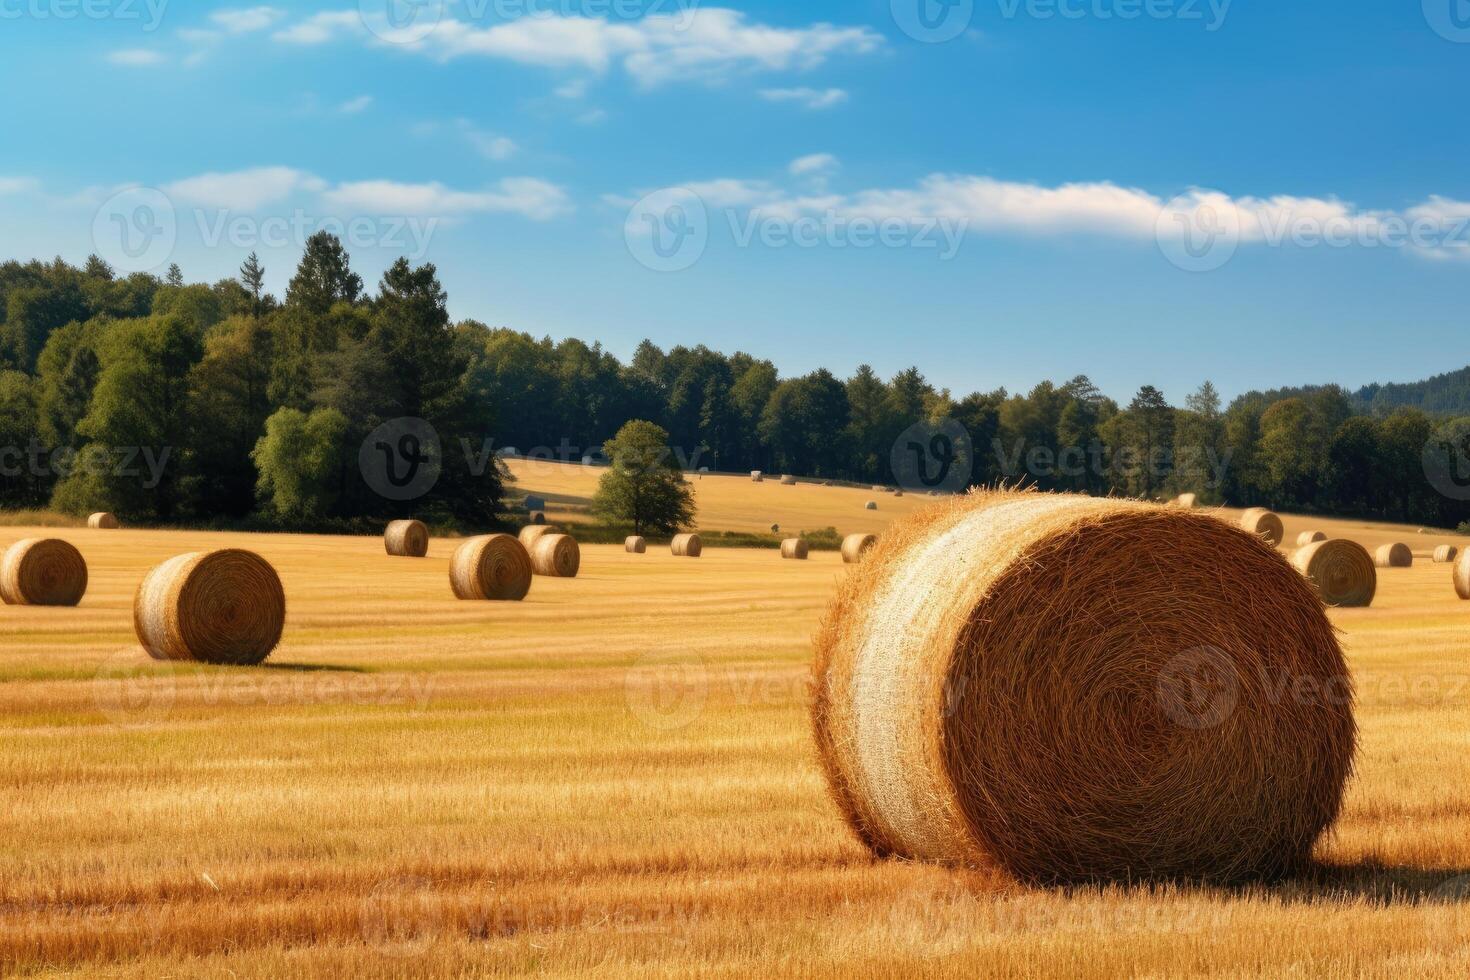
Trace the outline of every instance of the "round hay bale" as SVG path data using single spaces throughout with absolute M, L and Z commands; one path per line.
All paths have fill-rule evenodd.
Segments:
M 264 661 L 279 643 L 285 623 L 285 594 L 278 574 L 262 556 L 237 548 L 179 555 L 153 568 L 138 587 L 134 602 L 134 628 L 141 643 L 153 659 L 191 661 L 222 665 L 257 665 Z
M 557 534 L 562 533 L 556 526 L 542 523 L 529 525 L 522 528 L 519 533 L 519 539 L 522 545 L 530 552 L 534 551 L 536 543 L 544 536 L 550 534 Z
M 120 522 L 115 515 L 109 512 L 100 512 L 92 514 L 88 517 L 87 526 L 93 529 L 119 529 L 121 526 Z
M 1433 563 L 1450 563 L 1454 562 L 1458 554 L 1458 550 L 1456 546 L 1450 545 L 1441 545 L 1436 548 L 1433 554 Z
M 399 520 L 390 522 L 387 526 L 384 537 L 386 549 L 388 556 L 422 558 L 427 555 L 429 544 L 429 530 L 423 522 L 416 520 Z
M 85 594 L 88 583 L 88 568 L 82 555 L 74 546 L 64 540 L 32 538 L 20 541 L 9 547 L 0 559 L 0 600 L 9 605 L 58 606 L 76 606 Z
M 1261 537 L 1274 547 L 1280 545 L 1285 536 L 1284 525 L 1280 517 L 1266 508 L 1253 508 L 1245 511 L 1240 520 L 1240 526 L 1250 533 Z
M 702 541 L 699 535 L 692 533 L 677 535 L 673 538 L 671 545 L 672 554 L 677 557 L 699 558 L 702 553 Z
M 802 538 L 791 538 L 783 541 L 780 548 L 781 558 L 787 560 L 807 560 L 809 556 L 809 544 Z
M 1462 553 L 1455 566 L 1452 574 L 1455 590 L 1461 600 L 1470 600 L 1470 548 Z
M 625 539 L 625 552 L 632 554 L 645 554 L 647 551 L 647 542 L 643 536 L 630 536 Z
M 793 476 L 786 475 L 781 477 L 780 483 L 784 486 L 793 486 L 797 485 L 797 479 Z
M 1411 567 L 1413 563 L 1413 552 L 1407 545 L 1400 542 L 1381 545 L 1374 554 L 1374 564 L 1381 568 L 1396 568 Z
M 845 537 L 841 547 L 841 553 L 844 563 L 851 564 L 860 563 L 865 555 L 877 542 L 877 536 L 872 534 L 852 534 Z
M 1174 505 L 1185 509 L 1191 509 L 1195 507 L 1197 503 L 1197 494 L 1193 493 L 1184 493 L 1175 498 Z
M 876 511 L 879 509 L 876 501 L 871 501 L 871 500 L 865 503 L 865 510 L 872 511 Z
M 859 837 L 877 854 L 971 866 L 998 866 L 1024 880 L 1053 882 L 1173 878 L 1232 881 L 1280 875 L 1305 865 L 1314 843 L 1338 814 L 1356 743 L 1349 674 L 1331 624 L 1308 584 L 1259 539 L 1213 517 L 1139 502 L 1032 493 L 986 492 L 960 497 L 898 523 L 841 585 L 817 636 L 812 723 L 832 794 Z M 1291 681 L 1293 696 L 1284 698 L 1261 678 Z
M 1323 603 L 1330 606 L 1345 607 L 1365 607 L 1371 605 L 1376 592 L 1376 572 L 1373 559 L 1361 545 L 1345 539 L 1335 539 L 1311 544 L 1293 553 L 1292 563 L 1316 589 Z
M 752 482 L 759 483 L 764 482 L 764 474 L 760 470 L 755 470 L 750 473 Z
M 904 493 L 902 489 L 896 489 L 892 492 L 894 496 L 900 498 L 904 496 Z
M 540 576 L 562 578 L 576 578 L 580 568 L 580 548 L 575 539 L 566 534 L 549 534 L 539 538 L 531 552 L 532 567 L 535 574 Z
M 1323 532 L 1314 530 L 1301 532 L 1297 537 L 1296 544 L 1297 548 L 1302 548 L 1312 544 L 1328 540 L 1327 535 Z
M 469 539 L 457 548 L 451 560 L 449 574 L 452 591 L 457 599 L 477 601 L 522 601 L 530 590 L 533 572 L 530 555 L 519 539 L 507 534 L 494 534 Z
M 879 493 L 887 493 L 887 488 L 881 485 L 872 485 L 871 488 L 872 492 Z

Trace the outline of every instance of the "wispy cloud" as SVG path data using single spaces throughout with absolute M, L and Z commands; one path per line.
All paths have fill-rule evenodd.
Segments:
M 39 191 L 41 186 L 40 181 L 33 177 L 13 176 L 0 176 L 0 195 L 8 195 L 34 192 Z
M 135 48 L 115 50 L 107 55 L 107 61 L 111 64 L 123 67 L 148 67 L 160 65 L 166 60 L 160 52 L 151 49 Z
M 573 208 L 565 191 L 555 184 L 536 178 L 505 178 L 483 190 L 467 191 L 451 189 L 440 183 L 405 183 L 388 180 L 374 180 L 341 184 L 328 191 L 323 198 L 333 207 L 374 215 L 456 216 L 469 213 L 514 213 L 533 220 L 548 220 L 570 212 Z
M 810 110 L 820 110 L 832 108 L 848 100 L 848 92 L 840 88 L 817 89 L 806 87 L 795 88 L 784 88 L 764 89 L 759 92 L 760 96 L 767 101 L 779 103 L 793 103 Z
M 798 158 L 791 163 L 788 169 L 791 174 L 797 176 L 804 176 L 818 174 L 824 174 L 836 169 L 839 165 L 838 159 L 830 153 L 820 153 L 805 156 Z
M 342 36 L 366 34 L 359 11 L 333 11 L 317 13 L 272 35 L 275 40 L 293 45 L 316 45 L 328 43 Z
M 480 155 L 489 160 L 499 162 L 509 159 L 519 151 L 519 146 L 515 141 L 507 137 L 481 131 L 467 120 L 458 120 L 457 125 L 462 136 Z
M 216 10 L 210 14 L 209 20 L 230 34 L 250 33 L 265 30 L 285 18 L 287 12 L 270 6 L 257 6 L 248 8 L 227 9 Z
M 349 115 L 359 114 L 367 110 L 373 103 L 373 97 L 369 95 L 362 95 L 339 104 L 337 112 Z
M 166 184 L 162 189 L 176 202 L 198 206 L 228 210 L 252 211 L 285 200 L 298 191 L 324 191 L 327 186 L 326 182 L 304 171 L 282 166 L 271 166 L 231 172 L 211 172 Z

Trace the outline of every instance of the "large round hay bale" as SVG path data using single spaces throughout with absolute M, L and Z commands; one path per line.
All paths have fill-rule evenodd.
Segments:
M 1266 508 L 1253 508 L 1244 512 L 1240 520 L 1241 527 L 1251 533 L 1261 537 L 1274 547 L 1280 545 L 1285 536 L 1284 525 L 1280 517 Z
M 1373 559 L 1362 545 L 1345 539 L 1334 539 L 1314 543 L 1298 550 L 1292 555 L 1292 563 L 1316 589 L 1323 603 L 1330 606 L 1347 607 L 1365 607 L 1371 605 L 1376 592 L 1376 572 Z
M 138 587 L 134 602 L 134 628 L 143 646 L 154 659 L 194 661 L 224 665 L 255 665 L 264 661 L 279 643 L 285 623 L 285 594 L 278 574 L 262 556 L 237 548 L 179 555 L 153 568 Z
M 88 583 L 88 568 L 82 555 L 74 546 L 64 540 L 32 538 L 19 541 L 8 548 L 0 559 L 0 600 L 9 605 L 60 606 L 76 606 L 85 594 Z
M 1328 540 L 1327 535 L 1323 532 L 1315 530 L 1301 532 L 1297 537 L 1296 544 L 1297 548 L 1302 548 L 1312 544 Z
M 764 475 L 762 471 L 755 470 L 750 473 L 752 482 L 759 483 L 764 482 Z
M 384 537 L 386 551 L 388 556 L 422 558 L 427 555 L 429 544 L 429 530 L 423 522 L 416 520 L 399 520 L 388 523 Z
M 1396 568 L 1411 567 L 1413 563 L 1413 552 L 1407 545 L 1399 542 L 1381 545 L 1374 554 L 1374 563 L 1381 568 Z
M 523 527 L 519 533 L 519 540 L 528 552 L 534 551 L 536 543 L 545 535 L 563 533 L 556 526 L 548 524 L 534 524 Z
M 961 497 L 897 523 L 839 588 L 816 639 L 813 725 L 832 795 L 861 839 L 877 854 L 966 865 L 1000 866 L 1022 879 L 1053 882 L 1162 878 L 1231 881 L 1279 875 L 1301 867 L 1339 810 L 1356 743 L 1349 676 L 1334 632 L 1310 586 L 1262 540 L 1213 517 L 1139 502 L 990 491 Z
M 672 554 L 677 557 L 699 558 L 702 553 L 702 541 L 699 535 L 691 533 L 676 535 L 673 539 L 671 545 Z
M 647 550 L 647 542 L 643 536 L 630 536 L 625 539 L 625 552 L 632 554 L 645 554 Z
M 781 477 L 780 483 L 784 486 L 793 486 L 797 485 L 797 480 L 795 476 L 785 475 Z
M 1470 549 L 1466 549 L 1459 558 L 1454 568 L 1452 577 L 1456 592 L 1460 599 L 1470 600 Z
M 809 556 L 809 544 L 802 538 L 791 538 L 783 541 L 780 548 L 781 558 L 788 560 L 807 560 Z
M 457 599 L 479 601 L 521 601 L 530 590 L 533 575 L 530 555 L 519 539 L 507 534 L 494 534 L 469 539 L 457 548 L 451 560 L 449 574 L 452 591 Z
M 538 576 L 561 578 L 575 578 L 580 570 L 580 548 L 575 539 L 566 534 L 551 534 L 540 537 L 531 551 L 532 570 Z
M 100 512 L 92 514 L 88 517 L 87 526 L 93 529 L 119 529 L 121 526 L 120 522 L 115 515 L 109 512 Z
M 1433 554 L 1433 563 L 1450 563 L 1454 562 L 1458 554 L 1458 550 L 1456 546 L 1452 545 L 1441 545 L 1436 548 Z
M 877 542 L 877 536 L 872 534 L 852 534 L 845 537 L 841 547 L 841 552 L 844 563 L 851 564 L 856 564 L 861 562 L 866 554 Z
M 866 502 L 865 506 L 865 510 L 872 511 L 876 511 L 879 509 L 876 501 L 870 501 L 872 500 Z

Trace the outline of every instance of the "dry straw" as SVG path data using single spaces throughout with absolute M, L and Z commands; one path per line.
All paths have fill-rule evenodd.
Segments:
M 1297 548 L 1302 548 L 1312 544 L 1328 540 L 1327 536 L 1324 532 L 1313 530 L 1301 532 L 1297 537 L 1296 544 Z
M 449 574 L 453 594 L 460 600 L 520 601 L 528 594 L 532 580 L 532 565 L 529 553 L 518 539 L 507 534 L 495 534 L 469 539 L 458 548 L 451 559 Z
M 878 855 L 1003 868 L 1023 879 L 1049 882 L 1170 878 L 1230 881 L 1280 875 L 1302 866 L 1338 812 L 1355 745 L 1350 682 L 1334 632 L 1310 586 L 1264 541 L 1211 516 L 1136 502 L 1031 493 L 986 492 L 955 498 L 898 523 L 840 586 L 816 640 L 813 724 L 832 795 L 860 838 Z
M 783 541 L 780 548 L 782 558 L 788 560 L 807 560 L 809 556 L 809 544 L 802 538 L 791 538 Z
M 1436 548 L 1433 554 L 1433 561 L 1436 563 L 1450 563 L 1454 562 L 1458 554 L 1458 549 L 1452 545 L 1441 545 Z
M 1381 568 L 1398 568 L 1411 567 L 1413 563 L 1413 551 L 1404 543 L 1390 543 L 1379 546 L 1374 555 L 1374 563 Z
M 523 527 L 519 533 L 519 539 L 522 545 L 530 552 L 534 551 L 537 542 L 545 535 L 562 533 L 556 526 L 547 524 L 534 524 Z
M 113 514 L 109 512 L 100 512 L 92 514 L 88 517 L 87 526 L 94 529 L 119 529 L 121 525 L 117 517 Z
M 580 570 L 580 549 L 575 539 L 566 534 L 549 534 L 539 538 L 531 551 L 532 569 L 537 576 L 561 578 L 575 578 Z
M 1280 516 L 1265 508 L 1253 508 L 1244 512 L 1240 519 L 1240 524 L 1246 531 L 1261 537 L 1274 547 L 1281 544 L 1285 536 L 1284 526 Z
M 1316 589 L 1323 603 L 1330 606 L 1351 607 L 1365 607 L 1371 605 L 1376 592 L 1376 572 L 1373 560 L 1363 546 L 1345 539 L 1335 539 L 1311 544 L 1294 552 L 1291 562 Z
M 645 538 L 641 536 L 630 536 L 625 539 L 625 552 L 632 554 L 645 554 L 647 550 L 647 543 Z
M 699 534 L 679 534 L 673 538 L 671 545 L 672 554 L 677 557 L 699 558 L 702 553 L 702 541 Z
M 429 544 L 429 530 L 423 522 L 416 520 L 399 520 L 390 522 L 387 526 L 384 537 L 386 551 L 389 556 L 422 558 L 427 555 Z
M 225 665 L 255 665 L 264 661 L 279 643 L 285 622 L 285 594 L 278 574 L 264 558 L 246 550 L 228 549 L 179 555 L 153 568 L 140 584 L 134 600 L 135 631 L 144 648 L 154 659 L 195 661 Z
M 841 553 L 844 563 L 851 564 L 856 564 L 861 562 L 866 554 L 877 542 L 876 534 L 852 534 L 845 537 L 841 547 Z
M 1453 581 L 1456 592 L 1460 599 L 1470 600 L 1470 548 L 1462 553 L 1453 570 Z
M 88 582 L 88 568 L 82 554 L 70 543 L 57 539 L 26 539 L 13 544 L 0 559 L 0 600 L 9 605 L 58 606 L 76 606 L 86 592 Z

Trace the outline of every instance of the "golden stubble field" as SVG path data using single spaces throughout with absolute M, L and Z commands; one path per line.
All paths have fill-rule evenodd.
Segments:
M 1362 746 L 1343 821 L 1320 850 L 1322 869 L 1302 880 L 1236 892 L 1183 887 L 1033 890 L 987 874 L 873 860 L 850 839 L 825 795 L 806 725 L 805 688 L 810 633 L 843 568 L 834 553 L 784 563 L 771 551 L 710 549 L 698 562 L 589 545 L 577 581 L 538 579 L 525 604 L 455 603 L 446 584 L 452 541 L 435 539 L 427 560 L 387 559 L 377 539 L 52 528 L 87 554 L 93 582 L 79 609 L 0 609 L 0 974 L 50 976 L 840 976 L 1466 976 L 1470 958 L 1470 605 L 1454 598 L 1448 566 L 1429 564 L 1428 549 L 1454 539 L 1381 526 L 1315 523 L 1370 544 L 1400 536 L 1417 551 L 1414 569 L 1383 571 L 1373 609 L 1334 611 L 1359 685 Z M 131 594 L 147 568 L 174 553 L 227 545 L 253 548 L 277 565 L 289 596 L 286 640 L 265 668 L 225 669 L 151 663 L 131 635 Z M 766 483 L 755 489 L 808 495 L 795 512 L 766 519 L 849 529 L 847 491 Z M 713 495 L 702 497 L 704 526 L 741 528 Z M 739 504 L 749 521 L 768 504 L 756 497 Z M 0 527 L 0 546 L 32 532 Z

